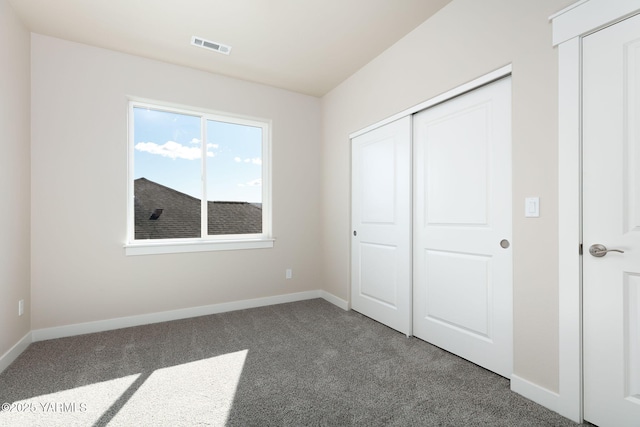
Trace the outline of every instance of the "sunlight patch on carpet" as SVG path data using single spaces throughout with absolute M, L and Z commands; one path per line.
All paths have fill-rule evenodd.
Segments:
M 150 425 L 194 425 L 200 423 L 208 425 L 224 425 L 228 418 L 247 355 L 248 349 L 237 352 L 156 370 L 152 373 L 114 417 L 108 425 L 113 426 Z
M 93 425 L 135 381 L 141 374 L 136 374 L 124 377 L 39 396 L 19 401 L 8 403 L 9 407 L 3 409 L 0 413 L 0 425 L 15 426 L 85 426 Z

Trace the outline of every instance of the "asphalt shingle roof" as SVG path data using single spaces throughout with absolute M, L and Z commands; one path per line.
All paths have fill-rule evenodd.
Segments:
M 198 238 L 201 234 L 200 207 L 201 203 L 199 199 L 193 197 L 144 178 L 139 178 L 134 181 L 134 211 L 135 239 Z M 262 233 L 262 210 L 259 204 L 242 202 L 208 201 L 208 234 L 213 235 Z M 156 219 L 150 219 L 153 215 Z

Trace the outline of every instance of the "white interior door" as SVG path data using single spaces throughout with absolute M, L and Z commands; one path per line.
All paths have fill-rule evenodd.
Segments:
M 512 251 L 509 246 L 512 231 L 511 160 L 511 78 L 505 78 L 414 115 L 413 134 L 415 172 L 414 195 L 414 335 L 506 377 L 512 375 Z
M 599 426 L 640 427 L 640 17 L 636 16 L 585 37 L 583 43 L 583 237 L 585 252 L 583 258 L 583 346 L 584 368 L 584 418 Z M 610 250 L 619 249 L 625 253 L 614 252 L 590 254 L 589 248 L 598 243 Z
M 406 117 L 352 139 L 352 274 L 351 303 L 353 309 L 407 335 L 411 335 L 411 117 Z

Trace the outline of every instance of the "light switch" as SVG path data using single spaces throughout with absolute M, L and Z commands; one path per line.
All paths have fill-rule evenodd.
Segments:
M 539 197 L 529 197 L 525 199 L 525 217 L 538 217 L 540 216 L 539 211 Z

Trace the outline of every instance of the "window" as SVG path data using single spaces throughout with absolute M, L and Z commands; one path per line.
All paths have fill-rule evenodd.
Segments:
M 214 113 L 168 107 L 138 102 L 129 102 L 129 190 L 127 255 L 139 254 L 272 247 L 270 216 L 270 129 L 267 121 L 225 116 Z

